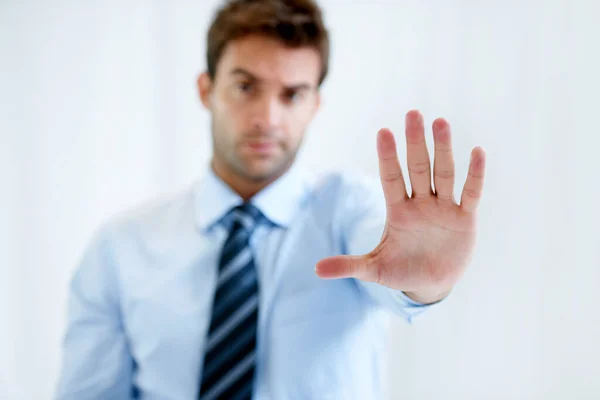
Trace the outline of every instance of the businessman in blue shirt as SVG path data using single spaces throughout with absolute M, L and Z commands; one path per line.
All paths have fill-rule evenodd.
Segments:
M 197 78 L 199 96 L 212 118 L 213 156 L 204 176 L 179 194 L 118 215 L 97 231 L 72 278 L 62 371 L 56 399 L 244 399 L 267 400 L 304 399 L 380 399 L 386 326 L 393 312 L 408 320 L 447 296 L 468 265 L 476 240 L 476 210 L 482 192 L 485 154 L 479 146 L 472 150 L 468 176 L 459 203 L 454 198 L 454 170 L 449 123 L 440 117 L 433 122 L 434 160 L 432 169 L 422 116 L 415 109 L 406 114 L 407 171 L 401 171 L 393 134 L 383 128 L 376 135 L 381 180 L 340 173 L 309 175 L 293 164 L 305 130 L 320 106 L 319 88 L 328 71 L 329 40 L 319 7 L 311 0 L 237 0 L 226 2 L 213 19 L 207 42 L 207 71 Z M 408 194 L 404 178 L 410 179 L 412 191 Z

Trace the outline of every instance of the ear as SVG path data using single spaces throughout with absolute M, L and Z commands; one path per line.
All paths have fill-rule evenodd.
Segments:
M 211 103 L 211 99 L 213 88 L 213 84 L 208 72 L 204 72 L 198 76 L 197 81 L 197 87 L 200 99 L 205 108 L 210 110 L 212 106 Z
M 321 93 L 319 89 L 317 89 L 315 103 L 313 111 L 313 118 L 320 108 L 322 99 L 321 97 Z

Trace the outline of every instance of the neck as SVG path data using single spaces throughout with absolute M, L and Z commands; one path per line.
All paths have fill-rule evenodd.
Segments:
M 211 167 L 215 174 L 224 182 L 246 202 L 266 187 L 275 181 L 285 173 L 291 166 L 289 166 L 280 173 L 268 178 L 255 181 L 250 180 L 234 172 L 214 160 L 211 161 Z

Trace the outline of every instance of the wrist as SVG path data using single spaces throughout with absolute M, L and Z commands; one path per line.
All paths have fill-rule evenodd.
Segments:
M 452 289 L 438 290 L 427 290 L 405 291 L 402 292 L 411 299 L 417 302 L 424 304 L 432 304 L 438 302 L 442 300 L 448 296 L 451 290 Z

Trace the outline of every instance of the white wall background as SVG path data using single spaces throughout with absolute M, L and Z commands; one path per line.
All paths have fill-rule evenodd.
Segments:
M 344 168 L 377 174 L 375 132 L 384 125 L 396 131 L 400 152 L 404 155 L 403 118 L 409 108 L 420 108 L 428 124 L 439 115 L 452 122 L 459 181 L 464 182 L 470 148 L 481 144 L 488 152 L 488 176 L 480 216 L 479 245 L 471 268 L 448 301 L 412 326 L 395 323 L 390 342 L 389 394 L 392 399 L 600 399 L 600 321 L 598 309 L 600 276 L 599 159 L 600 28 L 597 21 L 600 4 L 592 0 L 516 1 L 360 1 L 322 0 L 333 41 L 332 73 L 324 88 L 325 106 L 310 129 L 300 162 L 315 169 Z M 204 66 L 205 33 L 216 1 L 37 1 L 1 0 L 0 5 L 0 281 L 0 399 L 50 399 L 59 371 L 68 279 L 94 229 L 108 216 L 145 198 L 180 189 L 200 174 L 210 158 L 208 114 L 201 109 L 193 86 L 196 75 Z

